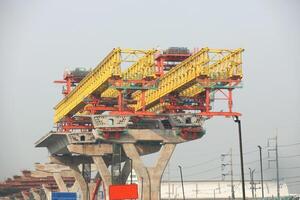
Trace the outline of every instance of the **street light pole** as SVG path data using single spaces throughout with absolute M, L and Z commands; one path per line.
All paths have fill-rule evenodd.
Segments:
M 238 116 L 235 116 L 234 118 L 234 122 L 238 123 L 239 138 L 240 154 L 241 170 L 242 184 L 242 188 L 243 200 L 246 200 L 245 191 L 245 187 L 244 170 L 244 166 L 243 155 L 242 138 L 241 125 L 241 121 L 240 121 Z
M 250 174 L 250 180 L 252 195 L 253 200 L 254 198 L 254 175 L 255 169 L 251 170 L 253 169 L 249 168 Z
M 260 157 L 260 164 L 261 178 L 261 183 L 262 195 L 262 199 L 264 199 L 264 189 L 263 176 L 263 172 L 262 157 L 262 148 L 259 144 L 258 146 L 259 150 L 260 155 L 259 153 Z
M 183 181 L 182 168 L 179 164 L 178 166 L 180 170 L 181 180 L 182 189 L 183 195 L 183 200 L 185 200 L 185 196 L 184 189 Z

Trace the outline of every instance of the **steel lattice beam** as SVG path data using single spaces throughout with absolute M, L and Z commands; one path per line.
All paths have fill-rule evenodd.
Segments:
M 231 78 L 235 76 L 242 77 L 241 58 L 241 54 L 243 51 L 243 49 L 237 49 L 232 51 L 228 50 L 219 50 L 204 48 L 199 51 L 178 65 L 163 76 L 161 78 L 157 90 L 147 91 L 145 96 L 146 106 L 150 111 L 156 111 L 161 110 L 162 106 L 158 105 L 160 99 L 168 94 L 177 93 L 181 96 L 185 96 L 189 97 L 194 96 L 199 93 L 203 91 L 203 89 L 197 83 L 196 79 L 200 77 L 207 77 L 215 79 L 222 79 Z M 135 108 L 137 110 L 141 109 L 140 95 L 136 95 L 135 98 L 138 102 Z
M 72 92 L 68 95 L 55 107 L 55 111 L 54 122 L 56 123 L 64 117 L 71 114 L 75 114 L 80 108 L 84 106 L 83 100 L 93 93 L 97 92 L 101 92 L 103 84 L 105 84 L 111 76 L 116 75 L 121 75 L 121 69 L 120 67 L 121 59 L 120 57 L 121 49 L 117 48 L 112 50 L 104 60 L 92 71 L 82 80 Z

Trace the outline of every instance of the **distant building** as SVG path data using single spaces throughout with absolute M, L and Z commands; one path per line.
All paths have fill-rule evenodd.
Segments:
M 186 199 L 232 199 L 231 185 L 231 181 L 184 181 L 185 200 Z M 161 186 L 161 200 L 172 199 L 183 199 L 181 181 L 172 181 L 168 182 L 164 181 Z M 258 199 L 261 198 L 261 188 L 260 181 L 254 181 L 253 190 L 251 185 L 250 181 L 246 181 L 245 184 L 246 195 L 247 199 L 256 198 Z M 275 181 L 269 181 L 265 180 L 264 183 L 264 197 L 277 197 L 277 185 Z M 234 194 L 236 199 L 242 199 L 242 185 L 240 181 L 234 181 L 233 186 L 234 184 Z M 281 184 L 280 191 L 281 196 L 289 196 L 288 188 L 286 184 Z
M 185 195 L 186 200 L 193 199 L 199 199 L 203 200 L 208 199 L 219 199 L 217 200 L 226 199 L 232 199 L 231 185 L 231 181 L 226 180 L 207 180 L 209 181 L 201 180 L 196 180 L 194 181 L 184 181 L 184 185 Z M 181 181 L 165 181 L 167 180 L 161 182 L 161 200 L 176 199 L 183 199 Z M 248 199 L 254 198 L 261 199 L 262 193 L 261 189 L 260 180 L 254 180 L 252 185 L 248 179 L 245 183 L 245 188 L 247 200 Z M 277 198 L 277 185 L 276 181 L 264 180 L 264 194 L 265 198 Z M 242 185 L 240 180 L 233 181 L 235 199 L 242 199 Z M 281 183 L 280 188 L 280 193 L 281 197 L 285 197 L 290 196 L 287 185 L 285 183 Z M 132 182 L 138 184 L 138 177 L 133 169 L 132 178 Z M 130 174 L 126 183 L 129 184 L 130 182 Z M 253 184 L 253 190 L 251 189 Z

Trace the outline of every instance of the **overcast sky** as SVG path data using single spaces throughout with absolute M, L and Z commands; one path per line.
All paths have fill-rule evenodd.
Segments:
M 300 148 L 300 118 L 299 114 L 300 90 L 300 38 L 300 1 L 292 0 L 210 1 L 155 0 L 151 1 L 132 0 L 124 1 L 94 1 L 60 0 L 46 1 L 0 0 L 0 65 L 1 69 L 0 88 L 0 120 L 1 129 L 0 150 L 0 181 L 17 173 L 22 169 L 32 169 L 34 162 L 46 162 L 48 154 L 46 149 L 34 149 L 34 143 L 52 128 L 53 108 L 61 98 L 61 87 L 53 84 L 53 80 L 62 78 L 64 68 L 93 67 L 114 47 L 133 48 L 167 48 L 171 46 L 194 48 L 208 47 L 215 48 L 244 48 L 243 64 L 244 74 L 244 88 L 234 91 L 235 100 L 234 109 L 243 113 L 242 120 L 245 152 L 251 152 L 245 155 L 246 171 L 251 167 L 259 171 L 258 158 L 257 145 L 266 146 L 267 139 L 276 135 L 276 127 L 278 131 L 279 145 L 296 144 L 292 146 L 281 146 L 278 153 L 282 157 L 279 162 L 281 178 L 295 176 L 300 174 L 300 161 Z M 207 134 L 200 140 L 178 145 L 171 162 L 171 178 L 176 179 L 178 175 L 177 165 L 181 164 L 187 179 L 208 179 L 221 175 L 220 168 L 205 173 L 201 172 L 220 166 L 220 153 L 227 153 L 232 146 L 234 154 L 234 173 L 239 180 L 239 167 L 237 127 L 231 119 L 215 118 L 206 122 Z M 300 187 L 295 183 L 290 183 L 290 191 L 300 193 Z M 265 171 L 267 179 L 275 178 L 275 171 L 270 169 Z M 211 162 L 195 167 L 188 167 L 211 160 Z M 285 182 L 294 182 L 300 179 L 286 179 Z M 267 168 L 267 159 L 264 159 L 264 168 Z M 268 153 L 264 148 L 264 158 Z M 254 177 L 259 178 L 259 172 Z

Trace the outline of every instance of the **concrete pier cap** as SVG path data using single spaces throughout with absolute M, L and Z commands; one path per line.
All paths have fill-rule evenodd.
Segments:
M 202 126 L 204 119 L 190 115 L 183 116 L 177 115 L 170 117 L 170 124 L 176 128 L 170 129 L 164 129 L 160 121 L 152 127 L 131 127 L 126 126 L 126 133 L 119 138 L 103 138 L 101 128 L 105 127 L 114 128 L 112 124 L 108 124 L 111 116 L 106 117 L 99 115 L 92 116 L 94 127 L 92 132 L 50 132 L 35 143 L 36 147 L 46 147 L 50 153 L 50 163 L 69 167 L 68 171 L 75 179 L 81 194 L 83 200 L 89 200 L 95 185 L 91 184 L 90 180 L 86 180 L 83 172 L 78 166 L 85 164 L 94 165 L 97 171 L 97 176 L 101 178 L 107 192 L 113 183 L 111 170 L 114 152 L 113 148 L 114 144 L 118 144 L 121 150 L 119 162 L 123 162 L 120 177 L 122 178 L 120 183 L 125 184 L 130 172 L 131 163 L 128 161 L 131 160 L 133 169 L 137 175 L 139 184 L 139 199 L 150 200 L 160 199 L 160 186 L 163 173 L 172 155 L 177 144 L 189 141 L 192 139 L 183 137 L 180 134 L 181 129 L 189 129 L 193 121 L 192 130 L 196 129 L 201 131 L 196 139 L 201 138 L 204 133 Z M 153 167 L 148 167 L 144 165 L 141 156 L 159 152 L 159 155 Z M 63 191 L 69 190 L 62 184 L 61 177 L 61 173 L 53 172 L 56 181 L 60 186 L 60 190 Z M 114 116 L 114 122 L 122 122 L 129 123 L 129 120 L 122 120 Z M 148 124 L 152 124 L 151 119 Z M 108 191 L 106 194 L 108 200 Z

